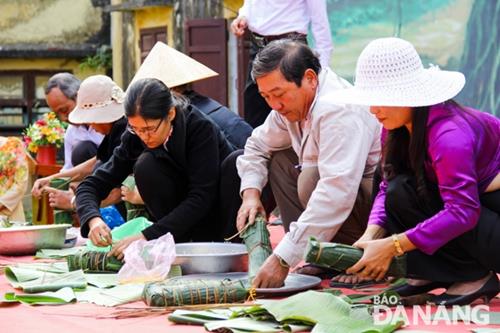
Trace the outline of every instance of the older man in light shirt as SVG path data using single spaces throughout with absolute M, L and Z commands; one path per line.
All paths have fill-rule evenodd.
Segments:
M 264 124 L 254 130 L 245 147 L 244 154 L 237 159 L 238 172 L 241 178 L 241 191 L 243 202 L 238 215 L 237 226 L 240 231 L 247 221 L 252 224 L 257 213 L 265 214 L 260 198 L 262 190 L 269 179 L 275 197 L 280 210 L 286 233 L 270 257 L 264 263 L 253 282 L 253 286 L 263 288 L 281 286 L 291 267 L 296 266 L 302 259 L 307 241 L 311 235 L 321 240 L 352 244 L 365 230 L 370 209 L 371 183 L 380 154 L 380 127 L 367 108 L 337 104 L 330 96 L 331 92 L 349 87 L 349 83 L 339 77 L 328 68 L 322 68 L 318 58 L 311 49 L 302 43 L 288 40 L 273 41 L 259 53 L 254 61 L 252 75 L 255 79 L 260 93 L 272 109 Z

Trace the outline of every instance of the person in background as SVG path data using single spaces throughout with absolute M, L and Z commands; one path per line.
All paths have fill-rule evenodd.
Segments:
M 122 258 L 123 252 L 131 242 L 140 239 L 155 239 L 169 232 L 172 234 L 176 243 L 194 241 L 221 241 L 226 224 L 234 222 L 239 205 L 228 205 L 223 199 L 227 197 L 238 197 L 239 182 L 222 188 L 221 180 L 227 173 L 225 159 L 232 153 L 233 149 L 217 126 L 198 110 L 172 94 L 162 81 L 152 78 L 145 78 L 133 82 L 127 90 L 124 106 L 128 122 L 127 130 L 122 137 L 121 145 L 115 149 L 110 160 L 101 166 L 78 186 L 76 193 L 77 211 L 81 221 L 81 235 L 87 237 L 97 246 L 107 246 L 113 244 L 109 228 L 103 221 L 98 210 L 100 201 L 105 198 L 112 189 L 121 185 L 127 176 L 133 173 L 137 187 L 154 223 L 140 233 L 114 243 L 110 254 Z M 221 211 L 233 213 L 226 220 L 220 218 Z
M 103 135 L 104 139 L 99 145 L 95 156 L 71 168 L 63 170 L 53 175 L 38 179 L 33 183 L 32 194 L 36 197 L 40 197 L 43 191 L 49 191 L 49 204 L 54 208 L 69 210 L 74 210 L 74 194 L 72 190 L 64 191 L 50 187 L 50 181 L 55 178 L 68 177 L 74 182 L 78 182 L 90 174 L 100 165 L 108 161 L 112 155 L 114 148 L 120 145 L 121 137 L 127 126 L 127 121 L 124 115 L 123 103 L 124 94 L 121 88 L 109 77 L 102 75 L 93 75 L 84 80 L 79 88 L 76 106 L 69 114 L 69 120 L 72 124 L 85 125 Z M 119 201 L 121 195 L 118 188 L 103 202 L 104 207 Z
M 264 0 L 245 0 L 243 5 L 240 9 L 238 16 L 231 24 L 231 31 L 238 37 L 242 37 L 246 29 L 250 30 L 252 44 L 250 51 L 248 77 L 244 93 L 244 118 L 254 129 L 263 123 L 271 109 L 259 93 L 256 83 L 251 79 L 252 64 L 257 53 L 271 41 L 281 39 L 294 39 L 306 44 L 308 31 L 310 28 L 314 40 L 315 48 L 319 55 L 321 66 L 326 69 L 329 65 L 330 58 L 333 47 L 325 0 L 304 0 L 286 1 Z
M 354 245 L 365 250 L 362 258 L 346 272 L 366 278 L 379 279 L 385 275 L 392 257 L 407 254 L 407 284 L 393 289 L 402 296 L 421 294 L 437 288 L 448 288 L 444 294 L 431 296 L 430 302 L 445 305 L 466 305 L 479 298 L 488 301 L 497 295 L 500 290 L 497 274 L 500 270 L 500 258 L 498 254 L 500 239 L 500 120 L 492 115 L 457 104 L 453 99 L 463 88 L 465 79 L 462 73 L 441 70 L 434 68 L 424 69 L 421 59 L 412 44 L 399 38 L 382 38 L 370 42 L 361 53 L 356 66 L 356 80 L 354 88 L 336 92 L 332 97 L 340 102 L 366 105 L 384 127 L 384 145 L 382 162 L 383 178 L 370 215 L 368 228 Z
M 235 149 L 242 149 L 247 139 L 250 135 L 253 128 L 238 115 L 212 98 L 200 94 L 192 89 L 190 84 L 219 74 L 199 62 L 161 42 L 157 42 L 144 61 L 138 70 L 131 83 L 132 84 L 137 80 L 144 78 L 156 78 L 160 80 L 172 90 L 188 99 L 189 103 L 197 108 L 206 115 L 218 126 Z
M 278 287 L 282 285 L 291 267 L 295 266 L 302 260 L 308 239 L 312 236 L 324 241 L 352 244 L 365 230 L 371 205 L 370 199 L 373 175 L 380 156 L 380 127 L 369 113 L 367 108 L 339 104 L 330 96 L 333 91 L 345 89 L 350 86 L 348 82 L 339 77 L 327 67 L 323 68 L 314 52 L 305 44 L 290 40 L 278 40 L 270 43 L 258 54 L 254 62 L 252 74 L 257 83 L 259 91 L 273 109 L 264 123 L 253 131 L 245 146 L 244 154 L 237 158 L 237 167 L 241 180 L 241 195 L 243 201 L 237 217 L 237 230 L 242 230 L 246 223 L 253 223 L 257 213 L 265 214 L 261 199 L 262 189 L 268 180 L 280 211 L 286 234 L 260 269 L 253 282 L 254 287 Z
M 28 171 L 28 162 L 26 152 L 22 141 L 16 137 L 4 137 L 0 136 L 0 216 L 7 216 L 10 220 L 19 221 L 25 221 L 25 217 L 24 213 L 22 200 L 26 190 L 29 176 Z
M 70 123 L 65 133 L 64 144 L 64 161 L 63 170 L 67 170 L 88 160 L 96 155 L 97 148 L 102 141 L 104 136 L 93 129 L 86 125 L 75 125 Z M 70 73 L 58 73 L 49 78 L 45 88 L 46 101 L 49 107 L 58 117 L 61 121 L 68 122 L 69 115 L 75 107 L 76 103 L 77 95 L 80 85 L 80 80 Z

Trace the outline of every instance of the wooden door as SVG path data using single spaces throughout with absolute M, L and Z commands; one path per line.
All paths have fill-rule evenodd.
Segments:
M 193 90 L 203 95 L 208 96 L 216 100 L 223 105 L 227 105 L 228 94 L 227 93 L 228 86 L 227 77 L 227 37 L 226 20 L 222 18 L 216 18 L 214 19 L 194 19 L 186 20 L 185 27 L 185 53 L 194 59 L 207 66 L 218 73 L 220 75 L 193 83 Z
M 153 47 L 157 42 L 162 42 L 167 44 L 167 27 L 156 27 L 154 28 L 140 29 L 140 38 L 139 45 L 141 53 L 141 63 L 142 63 Z

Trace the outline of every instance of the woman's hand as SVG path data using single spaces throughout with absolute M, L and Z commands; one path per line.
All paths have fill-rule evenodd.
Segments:
M 349 274 L 355 274 L 361 277 L 373 279 L 378 281 L 384 278 L 391 262 L 393 258 L 397 253 L 393 240 L 389 237 L 381 239 L 373 240 L 364 241 L 366 240 L 359 240 L 352 245 L 365 250 L 360 260 L 345 272 Z
M 110 229 L 103 220 L 99 217 L 93 217 L 89 222 L 89 232 L 88 237 L 94 245 L 102 247 L 110 246 L 112 243 L 112 237 Z
M 144 202 L 138 191 L 136 186 L 134 189 L 130 189 L 129 187 L 125 186 L 121 186 L 121 199 L 132 204 L 139 204 L 144 205 Z
M 133 242 L 137 240 L 145 239 L 144 235 L 141 232 L 137 235 L 131 236 L 123 239 L 114 244 L 113 245 L 111 250 L 109 253 L 110 256 L 114 256 L 121 261 L 124 257 L 124 250 Z
M 266 216 L 266 212 L 260 199 L 260 192 L 256 189 L 248 189 L 243 192 L 242 204 L 238 212 L 237 218 L 236 222 L 238 231 L 242 230 L 248 222 L 250 224 L 254 223 L 256 216 L 259 212 L 262 216 Z

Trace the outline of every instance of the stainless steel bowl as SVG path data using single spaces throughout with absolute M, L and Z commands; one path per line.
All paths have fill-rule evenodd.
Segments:
M 241 244 L 227 243 L 181 243 L 176 245 L 176 259 L 174 263 L 181 266 L 183 275 L 190 274 L 213 273 L 238 272 L 243 272 L 247 271 L 248 265 L 248 254 L 245 245 Z
M 13 226 L 9 228 L 0 228 L 0 254 L 7 255 L 26 255 L 33 254 L 40 249 L 61 249 L 65 242 L 66 230 L 72 226 L 68 224 L 58 224 L 56 225 L 17 226 Z

